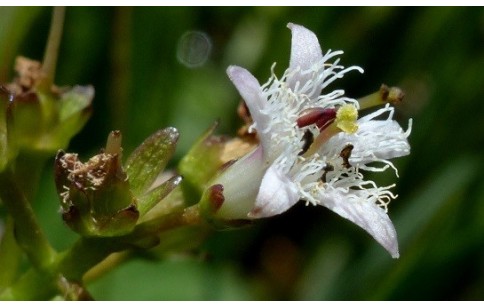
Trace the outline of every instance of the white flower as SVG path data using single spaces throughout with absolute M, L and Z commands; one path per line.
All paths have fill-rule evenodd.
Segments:
M 410 148 L 407 139 L 411 130 L 403 131 L 397 122 L 392 120 L 393 108 L 388 105 L 358 120 L 359 101 L 345 97 L 343 90 L 336 90 L 326 94 L 320 94 L 329 84 L 353 70 L 363 72 L 362 68 L 355 66 L 345 68 L 339 64 L 340 59 L 334 59 L 343 51 L 329 51 L 324 55 L 314 33 L 299 25 L 289 24 L 292 34 L 292 43 L 290 65 L 280 80 L 273 74 L 268 82 L 262 86 L 247 70 L 236 66 L 229 67 L 227 73 L 245 101 L 253 119 L 251 129 L 256 131 L 261 143 L 253 152 L 240 159 L 221 174 L 213 183 L 223 185 L 224 203 L 215 215 L 223 219 L 240 219 L 268 217 L 282 213 L 302 199 L 308 204 L 322 205 L 360 226 L 376 239 L 395 259 L 399 256 L 396 232 L 387 213 L 387 205 L 395 196 L 388 189 L 394 186 L 378 187 L 374 182 L 365 180 L 360 170 L 383 171 L 390 167 L 397 171 L 388 159 L 409 154 Z M 387 115 L 382 121 L 376 117 Z

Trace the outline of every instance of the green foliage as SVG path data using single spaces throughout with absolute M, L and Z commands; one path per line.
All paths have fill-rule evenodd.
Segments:
M 400 175 L 396 188 L 399 198 L 390 204 L 389 215 L 394 220 L 400 242 L 400 259 L 393 260 L 361 230 L 321 207 L 305 207 L 302 203 L 283 215 L 259 223 L 251 228 L 213 234 L 208 243 L 183 256 L 151 251 L 135 254 L 134 260 L 123 264 L 87 287 L 96 299 L 216 300 L 285 299 L 470 300 L 484 300 L 484 185 L 483 180 L 484 112 L 482 78 L 484 55 L 482 47 L 484 10 L 479 8 L 147 8 L 84 8 L 68 7 L 56 78 L 56 84 L 93 84 L 97 92 L 92 104 L 94 111 L 84 130 L 71 141 L 68 151 L 87 155 L 98 151 L 108 131 L 119 129 L 123 131 L 125 152 L 130 153 L 147 136 L 162 127 L 177 127 L 181 137 L 170 168 L 217 118 L 221 124 L 217 132 L 233 135 L 241 124 L 236 114 L 239 96 L 224 73 L 228 64 L 246 66 L 260 81 L 268 77 L 272 63 L 277 62 L 276 73 L 281 73 L 289 59 L 290 33 L 284 26 L 290 21 L 315 31 L 324 49 L 343 49 L 342 64 L 363 66 L 365 75 L 352 74 L 334 85 L 346 89 L 349 97 L 360 97 L 372 92 L 383 83 L 399 86 L 406 94 L 403 104 L 397 107 L 397 118 L 406 128 L 407 118 L 413 118 L 410 156 L 396 160 Z M 11 80 L 15 54 L 41 59 L 50 18 L 50 8 L 0 8 L 0 75 L 2 83 Z M 59 223 L 58 203 L 49 173 L 44 171 L 34 209 L 54 247 L 65 248 L 72 240 L 72 231 Z M 197 68 L 186 67 L 176 56 L 180 38 L 190 30 L 202 31 L 211 39 L 211 53 L 205 63 Z M 4 222 L 5 212 L 0 205 L 0 218 Z M 382 178 L 391 184 L 395 178 Z

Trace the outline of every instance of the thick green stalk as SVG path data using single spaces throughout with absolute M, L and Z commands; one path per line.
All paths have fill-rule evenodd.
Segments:
M 16 157 L 14 169 L 17 183 L 21 183 L 22 191 L 25 196 L 29 202 L 33 201 L 38 190 L 39 184 L 41 178 L 41 174 L 45 166 L 46 161 L 52 156 L 52 154 L 39 151 L 23 151 Z
M 78 282 L 82 282 L 83 275 L 90 269 L 105 259 L 112 253 L 121 251 L 129 248 L 129 246 L 114 239 L 106 238 L 81 238 L 76 242 L 72 248 L 62 255 L 58 264 L 57 271 L 63 276 L 70 281 Z
M 52 275 L 42 273 L 32 268 L 11 286 L 0 293 L 0 300 L 3 301 L 22 300 L 26 301 L 31 300 L 44 300 L 51 299 L 57 292 L 56 282 Z
M 185 210 L 178 211 L 161 219 L 154 219 L 141 224 L 129 235 L 111 238 L 81 238 L 68 250 L 64 253 L 58 254 L 56 259 L 50 266 L 48 270 L 42 273 L 34 269 L 30 270 L 14 284 L 0 293 L 0 300 L 45 300 L 50 299 L 59 294 L 66 296 L 65 291 L 66 286 L 71 285 L 76 286 L 82 289 L 84 275 L 95 266 L 104 260 L 113 253 L 122 251 L 127 252 L 140 241 L 149 240 L 160 233 L 183 226 L 199 224 L 198 208 L 192 207 Z M 108 265 L 108 269 L 112 268 Z
M 16 177 L 12 171 L 11 167 L 7 167 L 0 175 L 0 197 L 14 221 L 15 235 L 18 245 L 22 248 L 36 268 L 42 270 L 47 268 L 54 260 L 55 256 L 55 252 L 48 241 L 38 223 L 30 204 L 22 191 L 19 187 L 15 179 Z
M 123 252 L 113 253 L 101 262 L 96 265 L 90 269 L 84 274 L 83 278 L 83 282 L 87 284 L 98 279 L 100 277 L 109 272 L 130 258 L 133 254 L 129 251 L 121 251 Z
M 85 238 L 81 238 L 66 252 L 58 255 L 56 260 L 51 264 L 50 271 L 40 272 L 32 268 L 10 287 L 5 289 L 0 295 L 0 300 L 48 300 L 59 294 L 67 296 L 66 291 L 66 286 L 71 285 L 75 285 L 82 286 L 82 276 L 91 268 L 103 260 L 113 252 L 119 251 L 127 248 L 126 244 L 121 244 L 117 241 L 106 238 L 91 239 Z
M 19 265 L 21 260 L 22 250 L 18 246 L 15 240 L 14 234 L 13 221 L 10 216 L 7 218 L 4 233 L 0 241 L 0 291 L 9 286 L 17 278 Z

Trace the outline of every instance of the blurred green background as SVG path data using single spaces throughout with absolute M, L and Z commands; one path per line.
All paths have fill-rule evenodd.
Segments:
M 235 64 L 248 68 L 263 83 L 269 77 L 271 64 L 276 61 L 279 76 L 287 66 L 290 52 L 290 32 L 286 27 L 287 22 L 300 23 L 316 33 L 324 49 L 343 50 L 342 65 L 362 65 L 366 74 L 351 73 L 333 85 L 345 89 L 348 96 L 357 98 L 377 90 L 381 83 L 400 86 L 406 93 L 405 103 L 397 108 L 397 119 L 405 129 L 409 118 L 413 118 L 414 124 L 410 140 L 412 151 L 410 156 L 394 160 L 401 176 L 398 180 L 391 171 L 372 178 L 383 184 L 397 182 L 398 199 L 391 203 L 389 213 L 395 224 L 399 237 L 401 257 L 395 261 L 361 229 L 323 207 L 305 207 L 302 203 L 282 215 L 258 222 L 249 228 L 212 234 L 204 245 L 186 253 L 166 254 L 147 253 L 123 264 L 87 287 L 96 299 L 141 300 L 484 300 L 484 110 L 484 8 L 293 8 L 275 7 L 253 8 L 149 8 L 110 8 L 68 7 L 56 78 L 57 85 L 91 84 L 95 86 L 94 112 L 85 129 L 73 139 L 68 150 L 78 152 L 85 158 L 100 149 L 110 129 L 122 129 L 125 153 L 129 153 L 145 138 L 159 128 L 174 126 L 180 130 L 181 136 L 173 167 L 197 137 L 217 119 L 221 121 L 219 133 L 233 135 L 241 122 L 235 114 L 239 96 L 225 74 L 227 65 Z M 40 60 L 43 55 L 52 9 L 1 7 L 0 12 L 0 82 L 12 79 L 14 58 L 18 54 Z M 77 236 L 61 223 L 50 166 L 47 165 L 35 207 L 48 236 L 59 250 L 67 248 Z

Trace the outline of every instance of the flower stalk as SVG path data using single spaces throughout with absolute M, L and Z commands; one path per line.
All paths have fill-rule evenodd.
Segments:
M 55 256 L 55 251 L 51 246 L 39 224 L 30 204 L 26 197 L 15 181 L 15 175 L 11 168 L 7 168 L 0 173 L 0 198 L 14 221 L 14 225 L 17 243 L 21 247 L 35 267 L 41 270 L 47 270 L 54 260 Z
M 5 228 L 0 236 L 0 292 L 5 288 L 12 284 L 17 277 L 18 273 L 17 273 L 21 262 L 22 252 L 15 239 L 14 230 L 14 226 L 12 218 L 7 215 L 6 220 Z
M 54 7 L 53 12 L 51 27 L 49 33 L 48 41 L 44 55 L 42 67 L 43 77 L 40 82 L 38 86 L 39 89 L 49 93 L 51 87 L 54 83 L 54 79 L 58 56 L 58 52 L 62 36 L 65 13 L 65 7 Z

